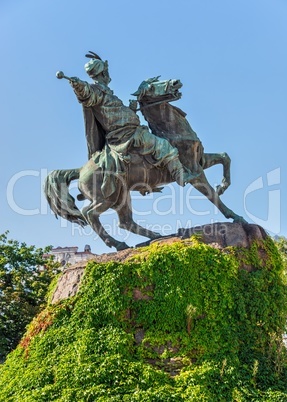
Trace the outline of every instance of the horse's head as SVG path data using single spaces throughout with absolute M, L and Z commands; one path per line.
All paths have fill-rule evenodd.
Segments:
M 180 80 L 173 79 L 161 81 L 159 79 L 160 76 L 152 78 L 146 80 L 141 83 L 137 91 L 131 95 L 136 96 L 138 101 L 142 103 L 151 103 L 165 101 L 170 101 L 180 99 L 182 94 L 178 91 L 182 86 Z

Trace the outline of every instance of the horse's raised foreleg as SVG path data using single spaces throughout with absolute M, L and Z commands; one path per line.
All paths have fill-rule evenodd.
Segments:
M 190 181 L 190 185 L 191 183 L 195 188 L 209 199 L 219 210 L 226 218 L 230 218 L 234 220 L 234 222 L 238 222 L 247 223 L 244 219 L 244 218 L 236 214 L 223 203 L 220 198 L 219 195 L 208 182 L 204 173 L 203 171 L 202 174 L 197 178 Z
M 82 209 L 82 213 L 94 231 L 95 231 L 108 247 L 115 247 L 117 251 L 123 250 L 130 247 L 124 242 L 118 241 L 108 234 L 102 225 L 99 218 L 100 214 L 101 213 L 107 210 L 111 207 L 110 203 L 99 203 L 93 202 L 88 206 Z
M 217 164 L 222 164 L 223 166 L 223 178 L 221 184 L 216 187 L 216 191 L 218 195 L 219 195 L 223 194 L 225 190 L 229 187 L 231 183 L 230 172 L 230 168 L 231 160 L 227 153 L 204 153 L 203 158 L 203 164 L 202 169 L 206 169 L 213 166 Z
M 138 224 L 133 220 L 131 206 L 131 200 L 130 195 L 127 195 L 127 197 L 126 202 L 116 209 L 117 212 L 119 217 L 119 227 L 129 231 L 136 234 L 146 237 L 153 240 L 154 239 L 162 237 L 159 233 L 154 232 L 143 227 Z

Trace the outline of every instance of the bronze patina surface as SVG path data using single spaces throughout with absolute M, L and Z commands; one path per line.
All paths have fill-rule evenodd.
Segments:
M 230 157 L 225 153 L 205 153 L 201 142 L 189 124 L 183 111 L 169 102 L 178 100 L 181 96 L 179 90 L 182 86 L 180 80 L 174 79 L 161 81 L 158 76 L 143 81 L 134 95 L 137 99 L 130 101 L 130 106 L 125 106 L 109 87 L 110 79 L 107 62 L 91 51 L 87 56 L 91 59 L 84 68 L 94 83 L 89 83 L 76 77 L 66 77 L 63 72 L 57 72 L 57 77 L 68 79 L 83 110 L 89 161 L 81 168 L 68 170 L 57 170 L 50 173 L 45 182 L 45 194 L 51 208 L 55 214 L 82 225 L 90 225 L 106 244 L 119 250 L 127 248 L 127 244 L 115 239 L 105 231 L 98 217 L 111 207 L 118 213 L 120 227 L 137 234 L 153 239 L 159 238 L 160 234 L 144 228 L 134 221 L 132 215 L 130 191 L 138 191 L 143 195 L 152 192 L 159 192 L 163 186 L 174 181 L 183 186 L 188 183 L 192 185 L 215 205 L 226 218 L 230 218 L 237 222 L 245 222 L 243 218 L 236 214 L 221 201 L 220 196 L 230 186 Z M 223 164 L 223 178 L 221 184 L 214 190 L 207 180 L 203 170 L 217 164 Z M 79 199 L 88 199 L 91 203 L 81 211 L 77 207 L 74 199 L 69 193 L 69 183 L 77 179 L 80 192 Z M 141 125 L 137 112 L 142 113 L 148 125 Z

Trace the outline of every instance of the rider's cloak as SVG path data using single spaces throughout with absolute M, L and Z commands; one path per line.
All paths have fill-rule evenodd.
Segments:
M 85 127 L 85 132 L 88 150 L 88 159 L 90 159 L 94 153 L 98 151 L 102 151 L 105 144 L 105 134 L 104 130 L 98 121 L 95 117 L 92 108 L 83 106 L 84 123 Z

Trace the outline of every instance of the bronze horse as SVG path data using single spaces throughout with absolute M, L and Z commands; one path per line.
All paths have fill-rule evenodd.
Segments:
M 104 175 L 113 176 L 114 172 L 106 172 L 101 164 L 96 162 L 100 159 L 93 156 L 82 168 L 69 170 L 55 170 L 48 175 L 45 181 L 45 194 L 49 204 L 54 213 L 70 221 L 83 225 L 90 225 L 108 247 L 115 247 L 118 251 L 129 247 L 126 243 L 118 241 L 106 232 L 101 223 L 99 218 L 101 214 L 111 208 L 117 212 L 119 219 L 119 227 L 153 240 L 162 236 L 139 225 L 133 220 L 132 213 L 130 191 L 138 191 L 143 195 L 161 190 L 160 186 L 173 182 L 169 172 L 166 167 L 155 167 L 152 162 L 152 156 L 147 155 L 144 159 L 136 153 L 136 148 L 129 150 L 129 161 L 126 165 L 125 174 L 115 176 L 116 190 L 108 197 L 103 194 L 103 187 Z M 213 154 L 205 153 L 202 144 L 188 122 L 183 111 L 169 103 L 182 97 L 179 91 L 182 85 L 179 80 L 159 81 L 157 77 L 143 82 L 134 94 L 140 106 L 140 110 L 147 121 L 150 129 L 155 135 L 166 138 L 178 149 L 181 162 L 194 174 L 194 178 L 190 180 L 191 184 L 214 204 L 226 218 L 230 218 L 237 222 L 245 222 L 243 218 L 237 215 L 221 201 L 220 196 L 230 185 L 230 159 L 226 153 L 217 153 Z M 208 182 L 203 170 L 217 164 L 223 164 L 223 177 L 221 185 L 217 186 L 216 191 Z M 87 199 L 91 203 L 80 211 L 76 205 L 75 200 L 69 193 L 69 184 L 78 178 L 78 187 L 81 193 L 79 199 Z

